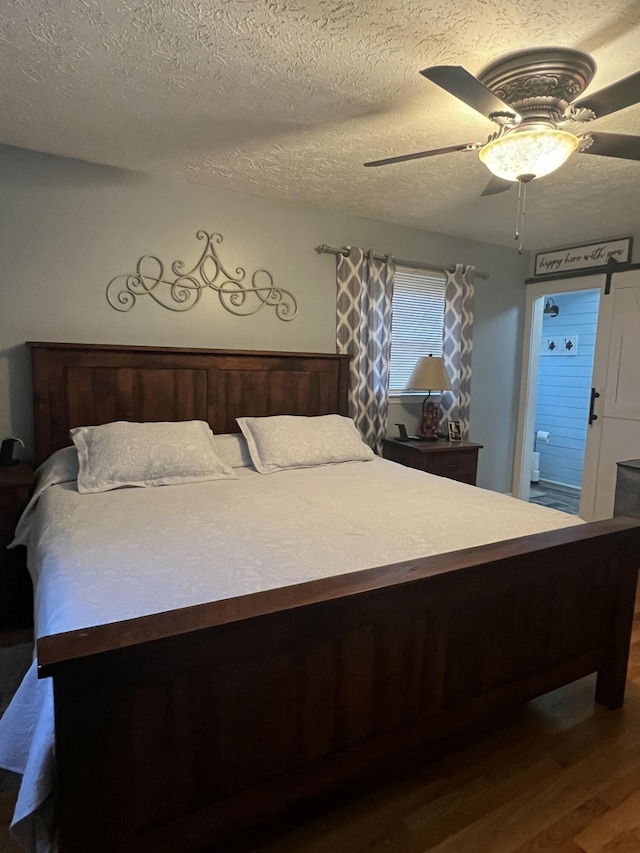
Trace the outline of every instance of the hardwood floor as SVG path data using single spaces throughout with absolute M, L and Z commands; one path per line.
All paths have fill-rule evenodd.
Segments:
M 262 853 L 478 853 L 640 853 L 640 592 L 637 598 L 625 706 L 617 713 L 593 705 L 593 678 L 583 679 L 530 703 L 511 723 L 492 735 L 415 774 L 313 822 L 260 848 Z M 15 793 L 0 794 L 0 853 L 12 853 L 21 850 L 8 839 L 7 830 Z

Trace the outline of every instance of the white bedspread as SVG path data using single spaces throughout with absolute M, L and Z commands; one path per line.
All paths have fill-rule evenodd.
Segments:
M 132 488 L 80 496 L 73 481 L 45 489 L 37 504 L 28 534 L 28 563 L 34 580 L 36 633 L 38 637 L 344 573 L 582 523 L 577 517 L 409 469 L 378 458 L 370 462 L 358 462 L 262 475 L 249 468 L 238 469 L 238 479 L 144 489 Z M 32 815 L 51 790 L 54 721 L 50 680 L 38 682 L 34 665 L 0 724 L 0 765 L 24 774 L 14 819 L 13 833 L 29 850 L 37 849 Z

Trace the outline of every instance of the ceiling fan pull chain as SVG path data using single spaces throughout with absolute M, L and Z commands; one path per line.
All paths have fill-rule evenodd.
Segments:
M 523 244 L 524 224 L 526 208 L 526 203 L 527 183 L 521 180 L 518 182 L 522 189 L 522 204 L 520 214 L 520 241 L 518 247 L 518 253 L 523 255 Z
M 515 227 L 514 240 L 516 241 L 520 240 L 519 252 L 522 244 L 520 231 L 521 225 L 521 221 L 523 185 L 521 181 L 518 181 L 518 186 L 517 207 Z
M 523 255 L 523 241 L 524 223 L 526 208 L 526 188 L 528 183 L 536 177 L 532 174 L 524 174 L 517 177 L 518 189 L 518 201 L 516 221 L 516 226 L 514 239 L 517 241 L 519 240 L 518 253 Z

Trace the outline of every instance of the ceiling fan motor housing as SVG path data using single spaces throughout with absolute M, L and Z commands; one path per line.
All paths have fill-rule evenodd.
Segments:
M 522 118 L 522 124 L 554 125 L 562 120 L 569 105 L 579 97 L 591 82 L 596 70 L 596 63 L 590 55 L 574 49 L 559 47 L 542 47 L 517 51 L 501 57 L 484 68 L 478 77 L 481 82 L 518 113 Z

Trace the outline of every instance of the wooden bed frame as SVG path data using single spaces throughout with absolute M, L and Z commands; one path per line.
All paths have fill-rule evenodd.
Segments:
M 306 814 L 308 803 L 315 804 L 438 755 L 500 712 L 589 673 L 597 672 L 596 699 L 612 710 L 622 705 L 640 550 L 640 522 L 618 518 L 212 603 L 37 640 L 39 674 L 54 678 L 56 726 L 56 806 L 60 853 L 163 853 L 235 849 L 247 843 L 247 831 L 258 826 L 260 835 L 275 817 Z M 216 432 L 236 432 L 236 415 L 346 413 L 348 359 L 343 356 L 32 343 L 36 450 L 39 460 L 68 443 L 69 427 L 118 420 L 206 419 Z

